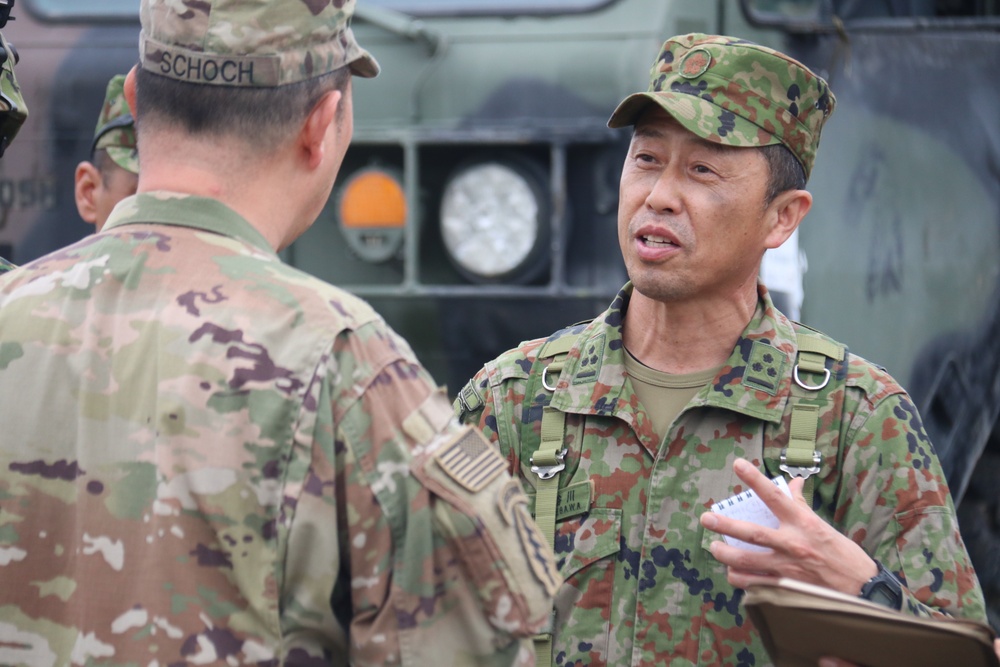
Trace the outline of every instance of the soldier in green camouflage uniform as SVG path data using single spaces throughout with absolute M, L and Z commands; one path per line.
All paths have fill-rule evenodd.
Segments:
M 504 665 L 533 663 L 529 638 L 547 619 L 558 580 L 550 550 L 537 534 L 519 484 L 507 474 L 503 459 L 476 429 L 458 425 L 445 393 L 437 388 L 406 345 L 365 302 L 282 263 L 276 253 L 311 224 L 326 202 L 352 132 L 351 75 L 375 76 L 378 63 L 356 43 L 348 25 L 355 3 L 142 0 L 140 68 L 129 73 L 125 88 L 143 147 L 139 194 L 118 204 L 104 230 L 0 277 L 0 665 Z
M 138 162 L 137 146 L 132 115 L 123 94 L 125 75 L 116 75 L 108 83 L 104 100 L 95 130 L 90 159 L 81 162 L 76 166 L 74 192 L 78 212 L 85 222 L 95 225 L 96 232 L 101 230 L 114 206 L 125 197 L 135 194 L 137 188 Z M 0 273 L 17 267 L 13 264 L 0 257 Z
M 135 194 L 137 188 L 138 162 L 137 146 L 133 118 L 124 96 L 124 75 L 115 75 L 107 84 L 105 96 L 96 126 L 89 159 L 78 163 L 75 172 L 75 196 L 78 212 L 85 222 L 95 225 L 96 231 L 101 231 L 114 206 L 125 197 Z
M 14 73 L 15 59 L 14 53 L 4 37 L 0 32 L 0 51 L 2 51 L 3 62 L 0 68 L 0 158 L 28 116 L 28 109 L 23 98 Z M 16 267 L 0 256 L 0 275 L 9 270 Z
M 811 195 L 802 189 L 813 163 L 821 128 L 836 103 L 825 82 L 800 64 L 772 50 L 732 38 L 694 34 L 668 39 L 653 65 L 649 91 L 626 97 L 609 122 L 611 127 L 635 126 L 621 181 L 619 237 L 630 279 L 606 312 L 593 321 L 523 344 L 490 362 L 460 393 L 455 407 L 464 422 L 478 424 L 499 447 L 531 496 L 544 485 L 540 475 L 558 474 L 558 493 L 554 510 L 554 546 L 564 583 L 558 593 L 551 641 L 556 665 L 764 665 L 771 661 L 740 604 L 745 585 L 786 576 L 857 595 L 882 564 L 901 580 L 900 607 L 913 615 L 950 614 L 984 620 L 983 596 L 957 529 L 954 508 L 937 459 L 910 398 L 886 372 L 854 355 L 829 360 L 799 377 L 799 336 L 810 333 L 778 312 L 757 275 L 764 250 L 782 244 L 811 206 Z M 820 470 L 809 482 L 813 494 L 810 508 L 801 477 L 790 482 L 792 497 L 773 487 L 766 478 L 781 476 L 780 457 L 789 444 L 793 405 L 820 385 L 824 373 L 833 374 L 812 423 Z M 779 529 L 764 529 L 708 511 L 712 504 L 753 488 L 781 521 Z M 645 406 L 642 386 L 654 380 L 679 385 L 682 398 L 667 419 Z M 554 439 L 567 449 L 560 463 L 541 463 L 541 442 Z M 722 533 L 764 548 L 756 552 L 723 543 Z M 843 349 L 814 332 L 808 336 L 820 349 Z M 563 430 L 542 427 L 553 414 L 564 414 Z M 540 351 L 562 345 L 563 357 Z

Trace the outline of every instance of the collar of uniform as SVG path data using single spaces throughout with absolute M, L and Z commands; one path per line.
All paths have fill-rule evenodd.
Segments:
M 278 256 L 260 232 L 245 219 L 223 203 L 215 199 L 167 191 L 154 191 L 138 194 L 122 200 L 113 210 L 103 229 L 106 230 L 131 224 L 159 224 L 194 228 L 241 240 L 268 254 Z
M 550 405 L 564 412 L 610 416 L 618 416 L 634 426 L 630 402 L 631 388 L 627 389 L 622 326 L 625 311 L 632 292 L 632 283 L 627 283 L 619 292 L 608 309 L 585 327 L 578 341 L 568 354 Z
M 795 331 L 790 321 L 776 309 L 764 284 L 758 283 L 758 303 L 754 314 L 738 341 L 733 351 L 716 378 L 693 399 L 692 405 L 711 406 L 730 410 L 771 422 L 780 422 L 790 393 L 792 369 L 797 352 Z
M 771 422 L 780 422 L 787 400 L 791 378 L 791 368 L 796 350 L 794 329 L 789 321 L 775 308 L 765 287 L 759 283 L 757 309 L 730 356 L 714 380 L 693 399 L 691 405 L 719 407 Z M 625 371 L 622 325 L 633 287 L 630 282 L 621 289 L 609 308 L 585 328 L 582 336 L 569 353 L 551 402 L 552 406 L 564 412 L 619 417 L 635 429 L 636 401 Z

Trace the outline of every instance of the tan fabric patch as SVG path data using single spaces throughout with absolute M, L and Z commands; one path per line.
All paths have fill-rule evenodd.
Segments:
M 401 425 L 405 433 L 411 437 L 416 443 L 427 443 L 437 434 L 421 411 L 417 409 L 406 417 L 403 421 Z
M 554 595 L 563 581 L 556 567 L 551 546 L 545 544 L 543 535 L 528 512 L 528 500 L 516 479 L 509 479 L 501 489 L 498 498 L 500 512 L 505 520 L 516 527 L 523 551 L 528 555 L 529 563 L 534 574 L 542 584 L 549 595 Z
M 439 389 L 429 396 L 419 407 L 406 417 L 402 423 L 403 430 L 418 443 L 428 443 L 439 433 L 445 430 L 448 424 L 454 417 L 451 407 L 443 390 Z
M 507 463 L 494 446 L 489 443 L 478 430 L 470 428 L 459 433 L 457 439 L 442 447 L 435 457 L 442 469 L 454 480 L 472 493 L 476 493 L 484 488 L 507 468 Z

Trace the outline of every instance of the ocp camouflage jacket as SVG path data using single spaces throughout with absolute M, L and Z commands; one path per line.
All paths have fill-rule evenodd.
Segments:
M 797 327 L 776 310 L 762 285 L 757 310 L 720 372 L 688 404 L 659 443 L 627 377 L 623 360 L 622 325 L 632 286 L 626 285 L 606 312 L 592 322 L 562 332 L 581 336 L 567 357 L 554 391 L 525 396 L 542 339 L 526 342 L 487 364 L 460 394 L 455 406 L 463 421 L 479 425 L 500 448 L 530 494 L 537 484 L 528 459 L 538 446 L 543 403 L 566 413 L 567 468 L 560 474 L 555 549 L 564 582 L 556 601 L 554 660 L 557 665 L 759 665 L 771 663 L 756 632 L 740 604 L 743 592 L 728 585 L 724 568 L 707 549 L 717 535 L 700 527 L 698 517 L 714 503 L 743 490 L 731 467 L 736 457 L 744 457 L 776 477 L 780 450 L 787 442 Z M 815 483 L 814 510 L 898 575 L 906 586 L 904 608 L 913 614 L 945 613 L 984 620 L 984 598 L 958 531 L 954 510 L 940 465 L 909 396 L 887 373 L 855 355 L 834 369 L 838 382 L 819 418 L 818 446 L 824 462 Z
M 260 232 L 220 201 L 156 191 L 121 201 L 103 231 L 0 277 L 0 665 L 351 665 L 530 664 L 530 636 L 546 621 L 557 580 L 550 551 L 539 546 L 520 486 L 506 473 L 504 460 L 477 432 L 458 426 L 449 403 L 400 337 L 362 300 L 282 263 Z

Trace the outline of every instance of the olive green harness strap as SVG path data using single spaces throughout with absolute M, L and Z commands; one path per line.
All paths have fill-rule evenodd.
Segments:
M 793 371 L 793 382 L 811 394 L 811 400 L 792 394 L 790 433 L 789 442 L 781 452 L 779 468 L 790 477 L 800 476 L 807 479 L 803 492 L 811 506 L 813 493 L 812 475 L 819 472 L 822 459 L 817 447 L 820 409 L 832 389 L 830 382 L 832 375 L 827 365 L 828 360 L 843 361 L 846 352 L 844 347 L 808 331 L 798 331 L 797 336 L 798 354 Z M 533 402 L 543 388 L 549 395 L 542 408 L 541 437 L 538 449 L 530 455 L 531 471 L 537 476 L 534 520 L 548 543 L 554 546 L 556 516 L 560 473 L 565 467 L 566 450 L 564 446 L 566 414 L 548 404 L 556 388 L 569 351 L 580 340 L 578 335 L 566 334 L 543 343 L 529 378 L 528 394 Z M 551 667 L 553 658 L 553 630 L 554 612 L 547 631 L 533 637 L 537 667 Z M 807 381 L 812 374 L 822 376 L 817 383 Z M 522 445 L 530 440 L 522 436 Z M 525 425 L 530 428 L 530 421 L 526 417 Z M 548 364 L 538 369 L 548 359 Z
M 812 476 L 820 472 L 822 460 L 817 444 L 819 425 L 819 414 L 824 402 L 799 398 L 793 391 L 788 445 L 781 451 L 779 468 L 791 478 L 802 477 L 806 480 L 803 491 L 806 502 L 812 506 L 814 484 Z M 799 330 L 797 334 L 798 355 L 793 371 L 793 382 L 810 393 L 815 392 L 817 398 L 827 396 L 830 391 L 823 392 L 830 384 L 831 372 L 827 365 L 827 359 L 839 362 L 845 358 L 845 348 L 815 334 Z M 803 379 L 803 373 L 822 376 L 819 382 L 811 383 Z
M 543 408 L 541 424 L 541 440 L 538 448 L 530 457 L 531 471 L 537 476 L 534 519 L 544 538 L 550 546 L 554 547 L 556 514 L 559 484 L 559 474 L 565 467 L 566 450 L 564 446 L 566 414 L 546 404 Z M 579 337 L 574 335 L 567 335 L 547 341 L 540 350 L 531 378 L 537 377 L 537 364 L 547 359 L 552 359 L 541 372 L 541 385 L 550 394 L 554 392 L 568 353 Z M 552 618 L 546 631 L 533 637 L 537 667 L 552 667 Z M 534 397 L 537 393 L 537 386 L 528 395 Z

